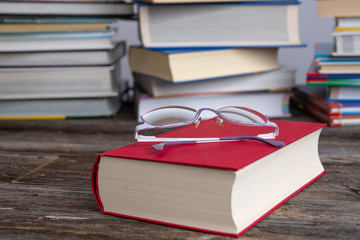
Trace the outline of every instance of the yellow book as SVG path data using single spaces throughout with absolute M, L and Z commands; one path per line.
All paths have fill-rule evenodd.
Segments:
M 46 32 L 69 31 L 108 31 L 108 23 L 0 23 L 0 32 L 17 33 L 22 32 L 26 33 L 27 32 Z
M 335 30 L 338 31 L 360 31 L 360 26 L 358 27 L 336 27 Z

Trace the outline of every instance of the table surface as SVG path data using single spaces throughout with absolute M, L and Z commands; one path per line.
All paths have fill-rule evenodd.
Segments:
M 134 142 L 133 131 L 137 123 L 130 107 L 123 107 L 115 118 L 99 119 L 46 120 L 36 121 L 0 121 L 0 239 L 163 239 L 233 239 L 233 238 L 205 233 L 113 216 L 100 213 L 92 192 L 90 182 L 91 170 L 97 154 Z M 325 128 L 322 132 L 319 142 L 319 155 L 328 173 L 284 204 L 239 238 L 242 239 L 360 239 L 360 126 L 355 127 Z M 285 120 L 317 122 L 317 121 L 293 109 L 293 116 Z

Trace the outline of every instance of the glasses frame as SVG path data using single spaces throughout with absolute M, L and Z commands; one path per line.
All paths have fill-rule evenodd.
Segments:
M 173 139 L 173 138 L 163 138 L 158 138 L 154 136 L 148 136 L 140 135 L 139 132 L 144 130 L 155 129 L 169 128 L 180 127 L 189 125 L 194 124 L 198 124 L 201 120 L 201 113 L 204 111 L 209 111 L 214 113 L 218 116 L 214 119 L 221 122 L 220 123 L 224 120 L 235 124 L 247 126 L 270 127 L 274 127 L 275 131 L 272 133 L 260 134 L 257 136 L 267 139 L 272 139 L 279 135 L 279 128 L 276 123 L 270 121 L 267 115 L 265 115 L 254 110 L 249 108 L 237 106 L 229 106 L 220 108 L 216 110 L 209 108 L 201 108 L 198 110 L 189 107 L 179 106 L 167 106 L 163 107 L 159 107 L 149 111 L 141 116 L 139 117 L 143 123 L 136 126 L 135 129 L 135 139 L 139 141 L 150 141 L 150 139 L 154 139 L 157 141 L 169 141 L 161 139 Z M 168 124 L 162 125 L 153 125 L 147 122 L 144 118 L 145 115 L 151 112 L 166 108 L 180 108 L 187 109 L 196 113 L 194 118 L 190 120 L 179 123 Z M 266 121 L 263 123 L 241 122 L 228 118 L 218 111 L 229 107 L 238 108 L 252 112 L 258 115 L 262 115 Z M 202 139 L 200 138 L 184 138 L 187 139 Z M 180 138 L 174 138 L 175 140 Z
M 135 131 L 135 139 L 139 142 L 163 142 L 158 144 L 152 145 L 153 149 L 160 151 L 166 146 L 173 145 L 191 144 L 202 143 L 217 142 L 232 141 L 253 140 L 260 141 L 275 147 L 282 147 L 286 145 L 283 141 L 269 140 L 276 138 L 279 134 L 279 128 L 276 123 L 270 121 L 267 115 L 262 114 L 252 109 L 244 107 L 236 106 L 231 106 L 223 107 L 219 109 L 215 110 L 211 108 L 201 108 L 198 110 L 191 108 L 183 106 L 164 106 L 149 111 L 140 117 L 140 118 L 143 123 L 136 126 Z M 201 120 L 201 113 L 204 111 L 210 111 L 216 114 L 215 120 L 217 124 L 223 127 L 221 123 L 225 120 L 231 123 L 247 126 L 274 127 L 275 131 L 270 133 L 260 134 L 256 136 L 234 136 L 228 137 L 206 138 L 159 138 L 155 136 L 150 136 L 140 135 L 138 131 L 154 129 L 171 128 L 185 126 L 193 124 L 196 124 L 196 128 Z M 178 123 L 161 125 L 153 125 L 147 122 L 144 117 L 147 113 L 166 108 L 179 108 L 186 109 L 192 111 L 196 113 L 193 119 L 186 121 Z M 259 116 L 262 116 L 265 121 L 264 123 L 241 122 L 229 118 L 220 113 L 219 110 L 232 107 L 242 109 L 253 113 Z

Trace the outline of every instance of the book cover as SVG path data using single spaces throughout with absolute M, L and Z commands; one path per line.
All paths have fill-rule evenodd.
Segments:
M 154 151 L 151 146 L 154 143 L 136 143 L 104 153 L 104 155 L 135 159 L 139 159 L 152 161 L 156 161 L 197 166 L 226 169 L 235 171 L 243 168 L 257 160 L 280 149 L 250 141 L 246 142 L 235 141 L 226 143 L 217 143 L 195 144 L 169 147 L 166 151 L 166 153 Z M 214 121 L 208 120 L 201 123 L 196 132 L 193 125 L 163 134 L 160 137 L 197 137 L 240 136 L 253 136 L 270 130 L 265 128 L 236 126 L 224 123 L 225 128 L 216 127 Z M 273 122 L 278 124 L 281 134 L 275 139 L 283 142 L 288 145 L 305 136 L 312 132 L 324 127 L 324 124 L 286 121 L 277 120 Z M 241 156 L 241 162 L 236 156 Z M 191 156 L 185 157 L 189 152 Z
M 136 143 L 100 154 L 95 162 L 92 174 L 92 186 L 95 198 L 101 211 L 108 214 L 125 217 L 195 230 L 237 237 L 252 227 L 278 207 L 325 173 L 317 154 L 317 147 L 318 135 L 325 124 L 284 121 L 275 121 L 280 128 L 280 135 L 277 140 L 284 141 L 287 147 L 281 149 L 272 147 L 259 143 L 251 141 L 181 145 L 167 148 L 160 152 L 156 151 L 151 148 L 152 143 Z M 206 183 L 207 179 L 216 179 L 213 185 L 224 183 L 218 190 L 232 188 L 232 180 L 225 180 L 234 173 L 239 174 L 246 172 L 250 179 L 249 185 L 256 184 L 260 187 L 265 179 L 257 181 L 257 177 L 263 176 L 273 171 L 274 176 L 282 177 L 276 166 L 271 164 L 272 160 L 265 160 L 267 156 L 275 156 L 271 158 L 276 162 L 281 159 L 285 161 L 277 164 L 288 167 L 293 168 L 292 163 L 297 162 L 302 170 L 307 165 L 305 172 L 311 171 L 299 182 L 277 197 L 270 205 L 260 210 L 260 198 L 268 201 L 271 196 L 278 195 L 273 192 L 268 196 L 255 195 L 254 211 L 234 216 L 235 221 L 241 222 L 236 230 L 230 230 L 226 221 L 220 221 L 225 226 L 218 226 L 216 217 L 201 220 L 210 221 L 209 225 L 196 221 L 192 223 L 180 220 L 173 216 L 165 214 L 164 218 L 152 217 L 140 214 L 135 216 L 130 213 L 109 210 L 104 204 L 101 194 L 103 190 L 98 188 L 101 180 L 98 174 L 102 167 L 102 161 L 109 157 L 113 161 L 120 159 L 137 164 L 151 164 L 155 166 L 163 167 L 175 172 L 184 170 L 187 177 L 183 181 L 188 181 L 194 171 L 204 177 L 202 181 Z M 265 129 L 244 127 L 239 126 L 235 127 L 227 125 L 223 128 L 217 128 L 212 120 L 202 121 L 196 132 L 193 125 L 169 132 L 161 135 L 163 137 L 197 137 L 247 135 L 253 135 L 263 131 Z M 223 204 L 222 199 L 217 199 L 220 192 L 215 191 L 214 195 L 206 195 L 209 185 L 205 190 L 202 186 L 196 190 L 192 190 L 188 198 L 193 194 L 198 198 L 205 194 L 209 201 L 199 201 L 204 205 L 213 198 L 222 203 L 220 209 L 211 203 L 211 212 L 217 212 L 224 217 L 229 210 L 227 204 Z M 298 144 L 303 139 L 307 139 L 308 135 L 314 137 L 307 143 L 311 145 L 313 155 L 288 162 L 297 154 L 287 153 L 287 149 L 301 148 Z M 235 193 L 236 196 L 242 195 L 242 201 L 234 203 L 240 209 L 246 205 L 246 195 L 251 188 L 245 187 L 244 193 Z M 170 175 L 168 181 L 164 179 L 157 179 L 164 183 L 160 189 L 169 182 L 173 182 L 171 172 L 163 171 L 160 175 Z M 135 185 L 144 189 L 152 189 L 154 196 L 157 186 L 150 185 L 141 187 L 141 181 L 136 180 Z M 151 205 L 149 211 L 155 211 L 155 213 L 168 206 Z M 178 186 L 169 185 L 169 191 L 174 188 L 175 196 L 187 190 L 185 189 L 177 191 Z M 252 171 L 258 168 L 263 162 L 266 166 L 260 175 Z M 291 178 L 303 171 L 290 172 Z M 199 176 L 195 174 L 194 181 L 199 185 Z M 180 205 L 184 208 L 181 198 L 174 207 Z M 143 174 L 151 173 L 153 168 L 148 168 Z M 120 190 L 123 184 L 119 182 L 115 184 Z M 235 184 L 234 188 L 241 188 L 244 184 Z M 158 200 L 170 198 L 170 196 L 163 195 Z M 277 184 L 273 183 L 272 189 L 278 189 Z M 286 183 L 293 182 L 286 177 Z M 314 162 L 310 165 L 305 164 L 308 161 Z M 249 216 L 241 220 L 237 219 L 245 216 Z M 195 184 L 191 184 L 187 187 L 192 188 Z M 179 213 L 186 212 L 185 208 Z M 149 208 L 145 206 L 144 212 Z M 143 171 L 139 169 L 139 175 Z M 131 182 L 127 186 L 131 188 Z M 192 209 L 197 213 L 196 208 Z M 202 191 L 198 195 L 197 191 Z M 125 203 L 120 205 L 124 207 Z

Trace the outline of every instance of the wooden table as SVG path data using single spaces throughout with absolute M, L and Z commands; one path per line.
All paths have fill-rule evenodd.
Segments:
M 150 239 L 233 239 L 227 237 L 192 231 L 107 215 L 100 213 L 92 193 L 90 182 L 91 170 L 97 154 L 109 150 L 134 142 L 133 131 L 136 124 L 135 118 L 130 108 L 124 106 L 117 117 L 110 119 L 84 119 L 41 121 L 0 121 L 0 239 Z M 340 128 L 325 128 L 321 134 L 319 150 L 321 159 L 328 173 L 279 208 L 242 236 L 241 239 L 360 239 L 360 127 L 342 127 Z M 288 120 L 305 121 L 316 121 L 293 109 L 295 115 Z

